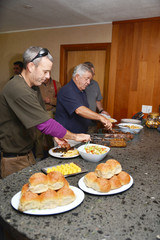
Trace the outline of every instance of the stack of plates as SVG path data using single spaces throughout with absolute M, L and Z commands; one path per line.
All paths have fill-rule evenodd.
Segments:
M 121 123 L 128 123 L 137 124 L 141 124 L 141 120 L 134 119 L 130 119 L 124 118 L 125 119 L 121 119 Z

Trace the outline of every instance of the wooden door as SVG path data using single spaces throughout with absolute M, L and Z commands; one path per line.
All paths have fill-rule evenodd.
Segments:
M 101 93 L 103 97 L 103 104 L 105 109 L 107 110 L 107 104 L 108 82 L 109 71 L 110 49 L 110 44 L 83 44 L 79 45 L 65 45 L 61 46 L 61 61 L 60 78 L 60 82 L 62 86 L 64 85 L 71 80 L 74 67 L 81 63 L 86 62 L 84 61 L 89 61 L 93 63 L 95 67 L 95 75 L 94 79 L 98 82 L 100 87 Z

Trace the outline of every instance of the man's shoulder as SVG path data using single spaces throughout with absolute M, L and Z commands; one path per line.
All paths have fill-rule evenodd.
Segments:
M 69 82 L 62 87 L 61 86 L 60 92 L 65 92 L 67 90 L 68 91 L 72 89 L 73 89 L 73 83 L 71 81 Z
M 22 78 L 18 76 L 15 77 L 5 85 L 3 92 L 7 94 L 8 95 L 17 96 L 17 97 L 24 94 L 29 91 L 30 92 L 31 90 L 29 89 L 31 89 L 26 83 L 23 78 Z
M 92 85 L 98 85 L 99 87 L 99 85 L 97 81 L 92 79 L 91 82 Z

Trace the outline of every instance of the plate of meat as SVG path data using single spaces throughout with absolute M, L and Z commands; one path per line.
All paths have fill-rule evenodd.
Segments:
M 79 154 L 79 153 L 77 149 L 73 147 L 72 147 L 68 149 L 67 149 L 63 147 L 55 147 L 53 148 L 52 148 L 49 150 L 49 154 L 54 157 L 59 158 L 66 159 L 70 158 L 74 158 L 80 155 Z

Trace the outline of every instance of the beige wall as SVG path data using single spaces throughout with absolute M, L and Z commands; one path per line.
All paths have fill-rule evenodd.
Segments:
M 48 48 L 54 58 L 54 63 L 52 71 L 52 77 L 59 81 L 59 74 L 60 52 L 60 44 L 94 43 L 111 42 L 112 30 L 112 24 L 102 24 L 104 25 L 84 26 L 78 27 L 60 28 L 44 30 L 38 30 L 22 32 L 12 33 L 0 34 L 0 54 L 1 52 L 0 61 L 1 70 L 0 79 L 0 90 L 8 80 L 13 73 L 12 70 L 13 66 L 13 62 L 18 60 L 22 60 L 22 56 L 24 51 L 30 46 L 40 46 Z

